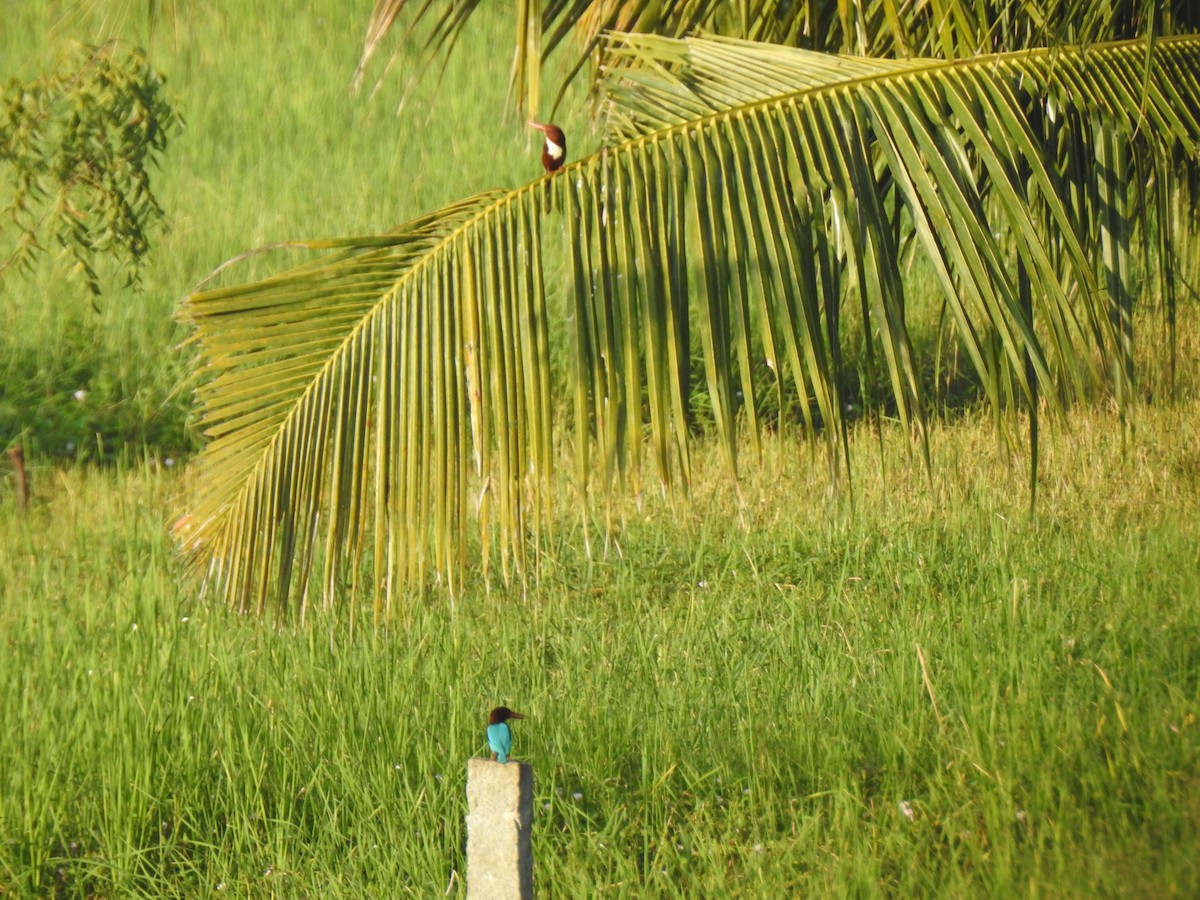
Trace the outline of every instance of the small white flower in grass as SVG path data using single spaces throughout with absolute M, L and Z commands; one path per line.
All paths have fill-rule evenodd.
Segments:
M 82 403 L 86 400 L 89 395 L 89 392 L 83 389 L 79 389 L 74 392 L 73 396 L 76 401 Z
M 196 699 L 194 695 L 188 695 L 186 703 L 190 703 L 192 702 Z
M 76 450 L 76 446 L 74 442 L 68 441 L 65 446 L 66 453 L 72 453 Z
M 173 467 L 175 463 L 174 459 L 168 456 L 164 461 L 164 465 L 168 468 Z
M 909 821 L 913 821 L 915 818 L 915 813 L 910 804 L 906 801 L 903 800 L 899 802 L 898 807 L 900 811 Z
M 583 793 L 577 791 L 572 794 L 572 796 L 575 801 L 581 801 L 583 798 Z
M 547 802 L 544 802 L 543 807 L 543 809 L 547 811 L 551 809 L 551 803 Z
M 753 852 L 757 854 L 761 854 L 765 852 L 765 846 L 761 843 L 756 843 L 753 847 Z
M 132 625 L 131 630 L 133 631 L 137 631 L 138 629 L 138 625 L 135 621 Z
M 263 872 L 264 877 L 269 876 L 272 874 L 273 868 L 272 866 L 268 866 L 264 872 L 264 874 Z
M 223 891 L 225 888 L 225 884 L 222 880 L 220 883 L 219 881 L 215 887 L 216 891 Z

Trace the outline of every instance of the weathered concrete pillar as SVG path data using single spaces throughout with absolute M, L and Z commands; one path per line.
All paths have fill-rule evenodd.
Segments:
M 466 881 L 468 900 L 533 900 L 533 865 L 531 843 L 531 831 L 533 811 L 533 773 L 530 764 L 510 760 L 504 764 L 481 758 L 471 758 L 467 768 L 467 858 Z

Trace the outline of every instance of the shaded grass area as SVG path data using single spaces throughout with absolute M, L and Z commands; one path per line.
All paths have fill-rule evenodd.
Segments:
M 0 722 L 0 889 L 20 895 L 171 896 L 433 896 L 464 870 L 465 759 L 483 753 L 486 709 L 503 702 L 531 716 L 516 725 L 516 755 L 534 765 L 536 881 L 553 896 L 1190 895 L 1200 889 L 1193 853 L 1200 830 L 1200 533 L 1196 408 L 1141 410 L 1134 449 L 1123 455 L 1115 422 L 1100 413 L 1075 418 L 1071 433 L 1047 442 L 1039 514 L 1028 518 L 1019 456 L 1009 460 L 987 424 L 975 418 L 933 435 L 940 466 L 930 483 L 897 432 L 857 430 L 856 505 L 833 499 L 795 444 L 768 442 L 762 467 L 747 471 L 740 491 L 719 476 L 719 452 L 700 454 L 692 502 L 644 499 L 641 511 L 615 509 L 613 536 L 595 539 L 590 560 L 569 525 L 546 547 L 537 588 L 476 587 L 456 600 L 433 596 L 403 609 L 385 629 L 350 628 L 345 614 L 300 631 L 284 623 L 259 625 L 193 601 L 161 524 L 178 479 L 132 463 L 107 476 L 86 469 L 40 470 L 34 505 L 24 522 L 0 499 L 0 678 L 6 686 Z

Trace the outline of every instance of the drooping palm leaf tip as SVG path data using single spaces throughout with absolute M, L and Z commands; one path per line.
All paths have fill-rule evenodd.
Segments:
M 688 479 L 694 401 L 701 397 L 733 468 L 740 426 L 757 436 L 763 410 L 825 442 L 832 471 L 847 471 L 842 346 L 855 334 L 868 336 L 895 415 L 923 442 L 927 394 L 910 334 L 901 248 L 910 239 L 928 259 L 959 346 L 997 413 L 1059 411 L 1075 400 L 1130 396 L 1133 308 L 1143 293 L 1129 263 L 1134 242 L 1155 240 L 1167 306 L 1174 285 L 1196 282 L 1196 192 L 1200 138 L 1200 37 L 1156 41 L 1147 78 L 1145 43 L 1045 50 L 956 62 L 832 57 L 743 42 L 627 38 L 608 70 L 611 134 L 605 150 L 517 190 L 479 195 L 377 237 L 308 244 L 329 255 L 262 282 L 194 294 L 183 306 L 200 348 L 203 422 L 211 440 L 197 462 L 197 494 L 176 531 L 212 591 L 241 608 L 332 606 L 338 598 L 371 597 L 375 616 L 388 616 L 405 590 L 435 582 L 456 591 L 472 558 L 486 576 L 497 558 L 506 579 L 525 575 L 525 551 L 547 525 L 557 420 L 573 448 L 580 511 L 587 521 L 589 498 L 637 485 L 647 469 L 666 486 Z M 549 369 L 550 312 L 543 280 L 544 242 L 561 240 L 563 228 L 573 273 L 566 329 L 572 345 L 569 397 L 552 395 Z M 692 356 L 701 361 L 702 384 L 688 380 Z

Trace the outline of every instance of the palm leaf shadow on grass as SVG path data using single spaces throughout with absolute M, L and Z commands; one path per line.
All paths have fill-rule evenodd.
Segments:
M 1132 306 L 1136 293 L 1128 252 L 1132 240 L 1157 240 L 1166 267 L 1179 241 L 1194 241 L 1196 219 L 1146 202 L 1137 171 L 1164 197 L 1192 191 L 1200 141 L 1200 37 L 1159 40 L 1147 75 L 1145 42 L 1023 52 L 956 62 L 835 57 L 740 41 L 626 36 L 615 43 L 607 71 L 609 138 L 602 151 L 515 191 L 484 193 L 378 236 L 295 243 L 331 253 L 267 280 L 191 294 L 180 314 L 195 326 L 206 448 L 195 463 L 198 490 L 175 532 L 214 592 L 240 609 L 308 609 L 314 590 L 326 609 L 340 596 L 371 596 L 376 618 L 392 612 L 403 591 L 435 582 L 458 591 L 476 553 L 484 571 L 498 557 L 505 580 L 528 572 L 527 553 L 550 524 L 557 437 L 573 444 L 575 485 L 586 534 L 590 499 L 639 485 L 647 466 L 664 487 L 688 484 L 692 396 L 701 395 L 732 472 L 736 472 L 739 422 L 757 437 L 764 392 L 798 411 L 802 431 L 824 444 L 835 483 L 849 470 L 843 403 L 845 321 L 856 314 L 896 413 L 926 455 L 926 398 L 911 336 L 901 258 L 911 240 L 927 258 L 959 344 L 994 409 L 1059 412 L 1080 399 L 1130 396 Z M 552 388 L 549 359 L 553 309 L 544 280 L 549 249 L 565 229 L 571 281 L 565 327 L 572 348 L 566 398 Z M 689 381 L 692 356 L 702 361 L 702 387 Z

